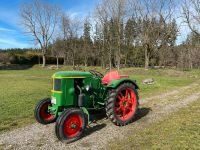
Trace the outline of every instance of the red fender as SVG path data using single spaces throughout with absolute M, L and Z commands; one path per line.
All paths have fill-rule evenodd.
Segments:
M 102 78 L 102 81 L 101 79 L 102 84 L 108 84 L 112 81 L 114 80 L 118 80 L 122 78 L 129 78 L 129 76 L 127 75 L 120 75 L 118 71 L 112 71 L 108 73 Z

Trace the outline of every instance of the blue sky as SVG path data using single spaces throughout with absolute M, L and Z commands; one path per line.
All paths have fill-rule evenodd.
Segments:
M 34 42 L 33 42 L 31 37 L 24 34 L 25 30 L 20 26 L 19 13 L 20 4 L 28 0 L 0 0 L 0 49 L 11 48 L 24 48 L 35 47 Z M 63 10 L 72 16 L 76 16 L 80 18 L 82 18 L 87 15 L 91 12 L 92 13 L 94 9 L 96 4 L 100 0 L 43 0 L 53 4 L 57 4 L 61 6 Z M 177 40 L 177 44 L 180 44 L 186 37 L 189 31 L 186 27 L 182 25 L 180 29 L 181 35 L 180 34 Z M 177 22 L 179 26 L 182 21 L 182 19 L 177 19 Z M 180 13 L 179 9 L 178 12 Z
M 34 42 L 33 42 L 31 37 L 24 34 L 25 30 L 20 25 L 19 12 L 20 4 L 28 0 L 0 0 L 0 49 L 9 48 L 16 48 L 16 47 L 20 48 L 24 48 L 35 47 Z M 95 6 L 95 4 L 99 1 L 95 0 L 43 0 L 53 4 L 58 4 L 66 12 L 72 16 L 76 16 L 83 17 L 87 15 L 91 12 L 92 12 Z

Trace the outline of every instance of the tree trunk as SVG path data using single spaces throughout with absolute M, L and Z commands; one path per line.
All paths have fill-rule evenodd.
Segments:
M 118 72 L 120 69 L 120 57 L 118 53 L 117 65 Z
M 57 69 L 59 69 L 59 58 L 60 57 L 56 56 L 57 62 Z
M 128 54 L 126 54 L 124 64 L 126 68 L 127 64 L 127 59 L 128 55 L 127 57 Z
M 67 63 L 67 58 L 65 54 L 64 59 L 63 65 L 66 65 Z
M 38 54 L 38 63 L 40 67 L 40 56 Z
M 75 55 L 73 51 L 72 58 L 72 62 L 73 70 L 75 70 Z
M 42 57 L 43 57 L 43 62 L 42 67 L 45 67 L 46 65 L 46 57 L 44 53 Z
M 84 62 L 86 68 L 88 66 L 87 61 L 88 60 L 87 56 L 84 57 Z M 86 53 L 85 55 L 87 55 Z
M 112 67 L 112 60 L 111 51 L 109 54 L 109 68 L 111 71 Z
M 149 67 L 149 56 L 150 58 L 149 53 L 149 49 L 147 47 L 145 50 L 145 69 L 148 69 Z

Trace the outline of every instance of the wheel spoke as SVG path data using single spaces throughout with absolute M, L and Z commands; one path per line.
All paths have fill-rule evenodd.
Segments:
M 128 99 L 129 92 L 127 88 L 126 91 L 125 98 Z
M 125 118 L 126 112 L 126 107 L 123 111 L 123 118 Z
M 118 113 L 121 109 L 121 106 L 114 109 L 117 111 Z
M 132 104 L 133 103 L 133 99 L 131 98 L 130 98 L 127 100 L 128 104 Z
M 121 98 L 119 94 L 118 96 L 118 98 L 121 102 L 123 100 L 122 96 Z

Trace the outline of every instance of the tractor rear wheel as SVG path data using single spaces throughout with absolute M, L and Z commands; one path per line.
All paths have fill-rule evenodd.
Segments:
M 132 122 L 133 121 L 137 111 L 138 107 L 138 97 L 137 92 L 133 84 L 129 83 L 123 83 L 123 84 L 119 86 L 115 89 L 111 90 L 107 99 L 106 106 L 106 112 L 108 117 L 115 125 L 122 126 L 126 125 Z
M 55 130 L 57 138 L 60 140 L 65 143 L 70 143 L 75 141 L 81 138 L 87 125 L 87 120 L 85 115 L 83 111 L 80 109 L 72 108 L 74 109 L 68 109 L 63 112 L 62 113 L 58 118 L 56 122 Z
M 49 98 L 45 98 L 47 99 L 44 99 L 38 102 L 38 104 L 36 105 L 34 113 L 35 117 L 35 118 L 39 123 L 44 124 L 48 124 L 56 121 L 56 117 L 48 112 L 48 106 L 51 105 L 51 99 Z

